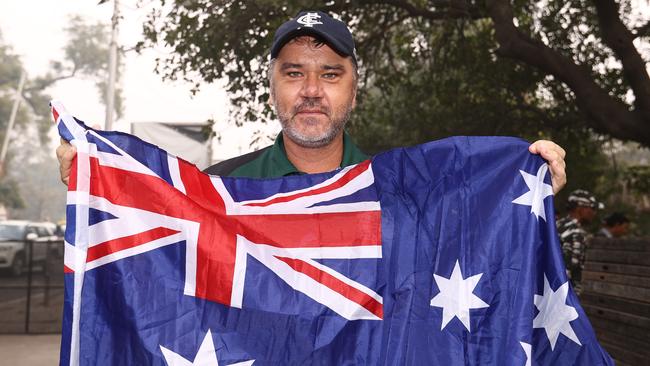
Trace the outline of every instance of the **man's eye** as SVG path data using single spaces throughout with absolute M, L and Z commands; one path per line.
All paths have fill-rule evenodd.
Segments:
M 299 77 L 303 74 L 302 73 L 295 71 L 289 71 L 291 72 L 287 72 L 287 76 L 294 78 L 295 77 Z
M 328 79 L 333 79 L 339 76 L 338 75 L 337 73 L 325 73 L 327 74 L 323 74 L 323 78 Z

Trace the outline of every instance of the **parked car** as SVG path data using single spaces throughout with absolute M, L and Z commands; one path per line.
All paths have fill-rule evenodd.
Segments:
M 11 220 L 7 221 L 0 221 L 0 270 L 8 270 L 12 275 L 17 276 L 21 275 L 26 268 L 29 258 L 29 246 L 25 243 L 28 241 L 36 241 L 43 239 L 53 238 L 56 226 L 54 224 L 46 222 L 33 222 L 21 220 Z M 48 246 L 37 242 L 32 245 L 33 250 L 32 259 L 34 262 L 41 263 L 45 261 L 47 254 Z

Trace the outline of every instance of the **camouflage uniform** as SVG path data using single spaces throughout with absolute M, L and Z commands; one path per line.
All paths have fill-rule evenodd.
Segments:
M 579 285 L 581 278 L 581 272 L 584 265 L 586 246 L 588 235 L 579 222 L 570 216 L 566 216 L 557 221 L 557 228 L 562 246 L 567 273 L 574 287 Z
M 572 283 L 577 293 L 580 293 L 581 272 L 584 266 L 587 242 L 590 237 L 580 222 L 589 222 L 595 218 L 597 210 L 604 208 L 603 204 L 597 201 L 595 197 L 589 192 L 585 190 L 579 189 L 570 193 L 567 202 L 567 207 L 569 214 L 557 221 L 557 228 L 561 243 L 568 276 Z M 586 211 L 580 207 L 591 209 Z

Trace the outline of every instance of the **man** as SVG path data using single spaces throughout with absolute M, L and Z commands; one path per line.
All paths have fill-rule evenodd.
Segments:
M 206 169 L 206 173 L 232 176 L 267 178 L 306 173 L 322 173 L 360 162 L 368 158 L 354 144 L 343 130 L 351 112 L 355 108 L 358 77 L 354 41 L 350 32 L 345 24 L 320 11 L 302 11 L 294 18 L 281 25 L 276 32 L 270 52 L 269 75 L 271 94 L 269 102 L 273 106 L 282 126 L 282 132 L 277 138 L 274 145 L 261 150 L 228 160 Z M 530 153 L 539 154 L 548 161 L 552 178 L 553 192 L 557 193 L 566 183 L 564 150 L 551 141 L 539 140 L 529 146 Z M 67 184 L 75 151 L 70 145 L 63 141 L 57 149 L 62 181 Z
M 585 190 L 579 189 L 574 191 L 569 195 L 567 203 L 568 214 L 557 222 L 557 228 L 564 255 L 565 263 L 567 267 L 567 273 L 575 289 L 579 294 L 581 277 L 581 272 L 584 265 L 587 240 L 590 237 L 584 227 L 594 221 L 597 214 L 597 210 L 603 208 L 602 202 L 600 204 L 591 193 Z
M 596 236 L 608 238 L 618 238 L 624 236 L 628 233 L 630 221 L 623 213 L 619 212 L 614 212 L 607 216 L 603 221 L 603 225 L 599 231 Z

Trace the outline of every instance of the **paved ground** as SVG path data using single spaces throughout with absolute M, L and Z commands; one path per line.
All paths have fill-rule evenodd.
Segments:
M 59 357 L 60 335 L 0 335 L 0 364 L 4 365 L 21 366 L 25 366 L 58 365 Z

